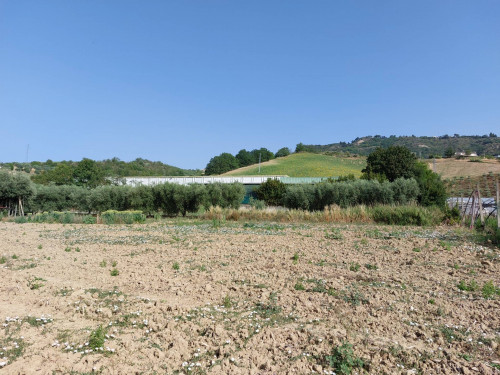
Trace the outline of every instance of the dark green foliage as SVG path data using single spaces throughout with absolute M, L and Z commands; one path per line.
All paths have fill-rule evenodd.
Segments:
M 435 205 L 441 207 L 445 207 L 447 196 L 445 186 L 439 175 L 433 172 L 423 163 L 416 163 L 414 170 L 414 178 L 417 180 L 420 192 L 418 199 L 418 203 L 425 206 L 430 206 Z
M 136 210 L 148 215 L 153 215 L 161 211 L 168 215 L 174 216 L 180 214 L 195 213 L 204 205 L 207 209 L 212 205 L 227 208 L 238 208 L 246 192 L 241 184 L 213 184 L 206 186 L 198 184 L 186 185 L 187 186 L 167 183 L 153 186 L 140 186 L 136 187 L 126 186 L 101 186 L 90 190 L 82 187 L 74 186 L 36 185 L 36 197 L 29 202 L 29 211 L 34 213 L 64 211 L 74 210 L 80 212 L 97 213 L 112 210 L 119 211 Z M 39 216 L 34 216 L 32 220 L 38 220 Z M 58 218 L 52 222 L 60 222 Z
M 347 207 L 362 204 L 366 205 L 385 204 L 405 204 L 416 201 L 418 196 L 418 187 L 415 180 L 399 180 L 392 183 L 387 182 L 379 183 L 378 181 L 356 180 L 348 182 L 326 182 L 314 185 L 288 185 L 283 196 L 283 203 L 287 208 L 301 209 L 305 209 L 313 211 L 322 211 L 326 206 L 333 205 L 338 205 L 342 207 Z
M 157 210 L 161 210 L 168 215 L 174 216 L 180 213 L 184 216 L 189 212 L 197 212 L 206 200 L 206 188 L 202 185 L 195 184 L 186 186 L 185 185 L 169 184 L 167 183 L 154 186 L 153 190 L 154 206 Z
M 365 178 L 369 179 L 373 179 L 374 176 L 384 176 L 391 182 L 398 178 L 409 178 L 414 177 L 413 170 L 416 163 L 416 156 L 408 149 L 401 146 L 392 146 L 385 149 L 381 148 L 378 148 L 367 157 L 367 164 L 366 168 L 362 170 Z
M 406 179 L 402 178 L 398 178 L 391 184 L 391 188 L 393 192 L 394 201 L 402 205 L 412 203 L 416 203 L 417 198 L 420 192 L 419 187 L 417 182 L 414 178 Z
M 449 158 L 450 158 L 454 155 L 454 151 L 452 147 L 450 146 L 446 148 L 444 155 L 444 157 Z
M 497 225 L 497 218 L 493 217 L 489 217 L 485 222 L 484 226 L 482 226 L 478 223 L 476 229 L 484 242 L 492 241 L 490 242 L 500 248 L 500 229 Z
M 254 155 L 250 152 L 245 149 L 241 149 L 243 150 L 240 150 L 236 156 L 235 156 L 239 163 L 239 167 L 244 167 L 255 163 Z
M 300 143 L 296 145 L 295 153 L 304 152 L 314 152 L 314 148 L 308 145 L 304 145 L 303 143 Z
M 105 176 L 104 171 L 96 162 L 87 158 L 81 160 L 76 167 L 73 172 L 73 177 L 76 185 L 85 187 L 90 188 L 94 188 L 98 186 L 106 184 Z
M 23 209 L 24 205 L 28 204 L 30 199 L 33 197 L 35 192 L 33 185 L 27 174 L 21 173 L 11 173 L 4 171 L 0 171 L 0 206 L 6 207 L 7 214 L 12 215 L 23 215 L 24 213 Z
M 206 166 L 205 171 L 205 175 L 218 175 L 239 168 L 239 164 L 238 160 L 232 154 L 228 153 L 223 153 L 218 156 L 213 157 Z
M 93 211 L 100 212 L 111 210 L 123 211 L 130 208 L 129 201 L 129 195 L 132 189 L 130 186 L 101 186 L 91 190 L 88 200 L 89 207 L 91 207 Z
M 268 205 L 274 206 L 278 206 L 282 205 L 283 197 L 286 191 L 286 185 L 280 181 L 275 179 L 267 179 L 267 181 L 263 183 L 257 188 L 255 190 L 258 199 L 264 201 Z
M 444 184 L 441 180 L 440 176 L 433 172 L 423 163 L 417 162 L 416 158 L 407 148 L 399 146 L 393 146 L 386 149 L 379 148 L 368 156 L 367 161 L 367 166 L 363 171 L 363 179 L 376 180 L 380 181 L 387 179 L 392 182 L 400 178 L 408 179 L 413 177 L 417 181 L 419 190 L 418 203 L 425 206 L 430 206 L 434 205 L 444 207 L 446 200 L 446 192 Z M 402 190 L 398 189 L 399 196 L 404 199 L 401 194 Z M 403 188 L 402 184 L 399 188 Z
M 265 162 L 274 159 L 274 154 L 266 148 L 262 148 L 258 149 L 255 149 L 251 151 L 252 154 L 254 158 L 254 163 L 258 163 L 259 161 L 259 156 L 261 162 Z
M 40 174 L 36 174 L 32 177 L 32 181 L 38 184 L 42 184 L 46 185 L 50 184 L 61 185 L 71 185 L 75 183 L 74 176 L 74 168 L 72 165 L 65 163 L 59 163 L 55 168 L 48 170 L 43 170 Z
M 373 208 L 373 220 L 377 223 L 393 225 L 411 225 L 424 226 L 433 224 L 437 224 L 441 218 L 433 216 L 433 212 L 423 207 L 415 206 L 398 206 L 394 207 L 388 206 L 378 206 Z
M 129 205 L 130 209 L 135 210 L 139 210 L 143 211 L 147 215 L 153 215 L 155 211 L 155 203 L 153 191 L 153 188 L 146 186 L 141 185 L 130 190 L 128 195 Z
M 89 189 L 72 185 L 64 185 L 60 186 L 50 185 L 35 185 L 35 196 L 28 205 L 31 212 L 56 211 L 76 210 L 78 211 L 89 212 L 88 198 L 91 193 Z
M 277 158 L 282 157 L 284 157 L 290 155 L 291 152 L 289 148 L 288 147 L 284 147 L 282 148 L 281 148 L 276 152 L 274 156 Z
M 285 193 L 283 197 L 283 203 L 286 207 L 296 209 L 303 209 L 305 210 L 309 209 L 309 201 L 306 193 L 304 189 L 305 187 L 307 190 L 307 185 L 291 185 L 287 187 L 287 188 Z
M 242 184 L 238 183 L 227 184 L 217 183 L 207 184 L 206 187 L 207 197 L 205 203 L 205 208 L 209 208 L 211 206 L 218 206 L 222 208 L 238 208 L 243 199 L 245 195 L 245 190 Z

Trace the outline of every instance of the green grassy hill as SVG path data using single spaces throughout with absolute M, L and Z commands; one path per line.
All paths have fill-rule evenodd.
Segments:
M 352 174 L 358 178 L 361 174 L 361 170 L 366 166 L 366 159 L 362 157 L 352 158 L 344 158 L 322 154 L 306 153 L 297 153 L 284 157 L 275 159 L 261 164 L 261 173 L 258 172 L 258 165 L 253 165 L 231 171 L 224 174 L 224 176 L 247 176 L 270 175 L 286 175 L 292 177 L 323 177 L 338 176 Z

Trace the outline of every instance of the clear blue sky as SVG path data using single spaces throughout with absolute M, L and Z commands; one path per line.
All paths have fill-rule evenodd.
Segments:
M 351 140 L 364 135 L 424 135 L 500 133 L 500 1 L 461 0 L 367 1 L 266 1 L 70 0 L 0 0 L 0 161 L 25 161 L 29 143 L 29 160 L 79 160 L 84 157 L 100 160 L 116 156 L 126 161 L 141 157 L 187 168 L 203 168 L 212 156 L 220 153 L 264 147 L 274 151 L 283 146 L 294 148 L 297 143 L 324 144 Z

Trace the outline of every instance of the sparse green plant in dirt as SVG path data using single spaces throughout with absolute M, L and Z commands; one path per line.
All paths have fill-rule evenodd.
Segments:
M 332 228 L 330 233 L 329 233 L 325 231 L 325 238 L 328 239 L 341 240 L 343 239 L 343 235 L 342 234 L 338 228 Z
M 65 250 L 65 252 L 71 252 L 71 248 L 70 247 L 66 247 Z
M 117 265 L 117 261 L 112 261 L 112 267 L 116 267 Z
M 305 290 L 305 289 L 304 285 L 300 282 L 297 282 L 294 287 L 295 290 L 301 290 L 301 291 Z
M 39 277 L 35 277 L 33 278 L 28 280 L 28 285 L 31 290 L 35 290 L 40 288 L 44 286 L 45 285 L 40 282 L 43 281 L 47 281 L 44 279 Z
M 365 263 L 365 268 L 367 268 L 369 270 L 377 270 L 378 268 L 378 266 L 373 264 L 368 264 L 370 263 L 366 264 Z
M 107 262 L 106 260 L 102 260 L 99 265 L 100 267 L 105 268 L 107 266 Z
M 262 303 L 260 302 L 256 304 L 255 309 L 259 314 L 262 318 L 266 319 L 281 313 L 282 309 L 281 306 L 277 306 L 277 296 L 276 292 L 274 292 L 270 294 L 268 303 Z
M 4 264 L 8 261 L 7 260 L 5 256 L 1 256 L 3 257 L 0 257 L 0 264 Z
M 9 336 L 4 338 L 0 339 L 0 350 L 2 353 L 2 361 L 5 357 L 8 361 L 7 363 L 11 363 L 15 361 L 15 360 L 23 355 L 25 349 L 27 344 L 25 343 L 24 339 L 20 338 L 16 338 Z
M 435 304 L 435 300 L 434 299 L 430 299 L 429 298 L 428 303 L 434 305 Z
M 362 359 L 355 356 L 351 344 L 345 341 L 342 345 L 336 347 L 332 350 L 330 355 L 325 355 L 321 361 L 323 365 L 333 368 L 337 374 L 347 375 L 351 374 L 354 369 L 363 367 L 364 363 Z
M 479 287 L 478 283 L 474 280 L 473 280 L 468 283 L 467 283 L 463 280 L 461 280 L 457 286 L 459 290 L 464 291 L 473 292 L 479 289 Z
M 176 271 L 180 269 L 180 266 L 178 262 L 174 262 L 172 266 L 173 269 L 176 270 Z
M 414 249 L 413 247 L 413 252 L 421 252 L 421 249 L 417 247 L 415 247 Z
M 75 250 L 76 252 L 80 252 L 80 248 L 78 247 L 76 247 Z
M 443 337 L 448 343 L 452 343 L 454 341 L 463 341 L 464 337 L 464 334 L 458 329 L 452 327 L 446 326 L 442 326 L 438 329 L 440 330 Z
M 356 262 L 356 263 L 354 262 L 350 264 L 349 270 L 355 272 L 359 271 L 360 267 L 360 264 Z
M 13 256 L 12 254 L 12 259 L 16 260 L 17 258 L 18 260 L 18 256 L 14 254 Z
M 226 308 L 228 308 L 232 307 L 233 303 L 229 295 L 226 295 L 223 300 L 223 301 L 222 305 Z
M 23 321 L 27 323 L 31 326 L 36 327 L 44 326 L 45 324 L 50 323 L 54 320 L 50 318 L 41 317 L 43 318 L 37 318 L 33 316 L 28 316 L 23 319 Z
M 493 298 L 495 296 L 500 295 L 500 288 L 496 287 L 493 282 L 494 281 L 488 281 L 483 285 L 482 292 L 483 297 L 487 299 Z
M 341 291 L 340 295 L 344 301 L 349 303 L 354 306 L 357 306 L 361 304 L 368 304 L 369 302 L 367 298 L 357 289 L 355 285 L 351 285 L 353 286 L 349 287 L 345 290 Z
M 42 245 L 40 243 L 37 248 L 40 249 L 42 249 Z
M 452 250 L 451 249 L 451 243 L 447 241 L 440 241 L 439 244 L 442 248 L 448 251 Z
M 106 329 L 101 326 L 103 325 L 100 325 L 97 329 L 91 332 L 88 342 L 91 349 L 96 350 L 97 348 L 101 348 L 104 346 L 106 333 Z
M 297 252 L 295 252 L 292 258 L 294 264 L 297 264 L 299 259 L 299 253 Z
M 117 268 L 113 268 L 110 272 L 110 275 L 113 276 L 118 276 L 119 274 L 119 270 Z

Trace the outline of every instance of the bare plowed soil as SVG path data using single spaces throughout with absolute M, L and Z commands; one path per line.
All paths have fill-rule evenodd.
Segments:
M 470 234 L 457 228 L 413 228 L 384 226 L 251 223 L 219 223 L 191 221 L 170 221 L 161 223 L 127 226 L 0 223 L 0 373 L 11 374 L 144 374 L 164 373 L 219 374 L 496 374 L 500 365 L 500 264 L 498 251 L 469 242 Z

